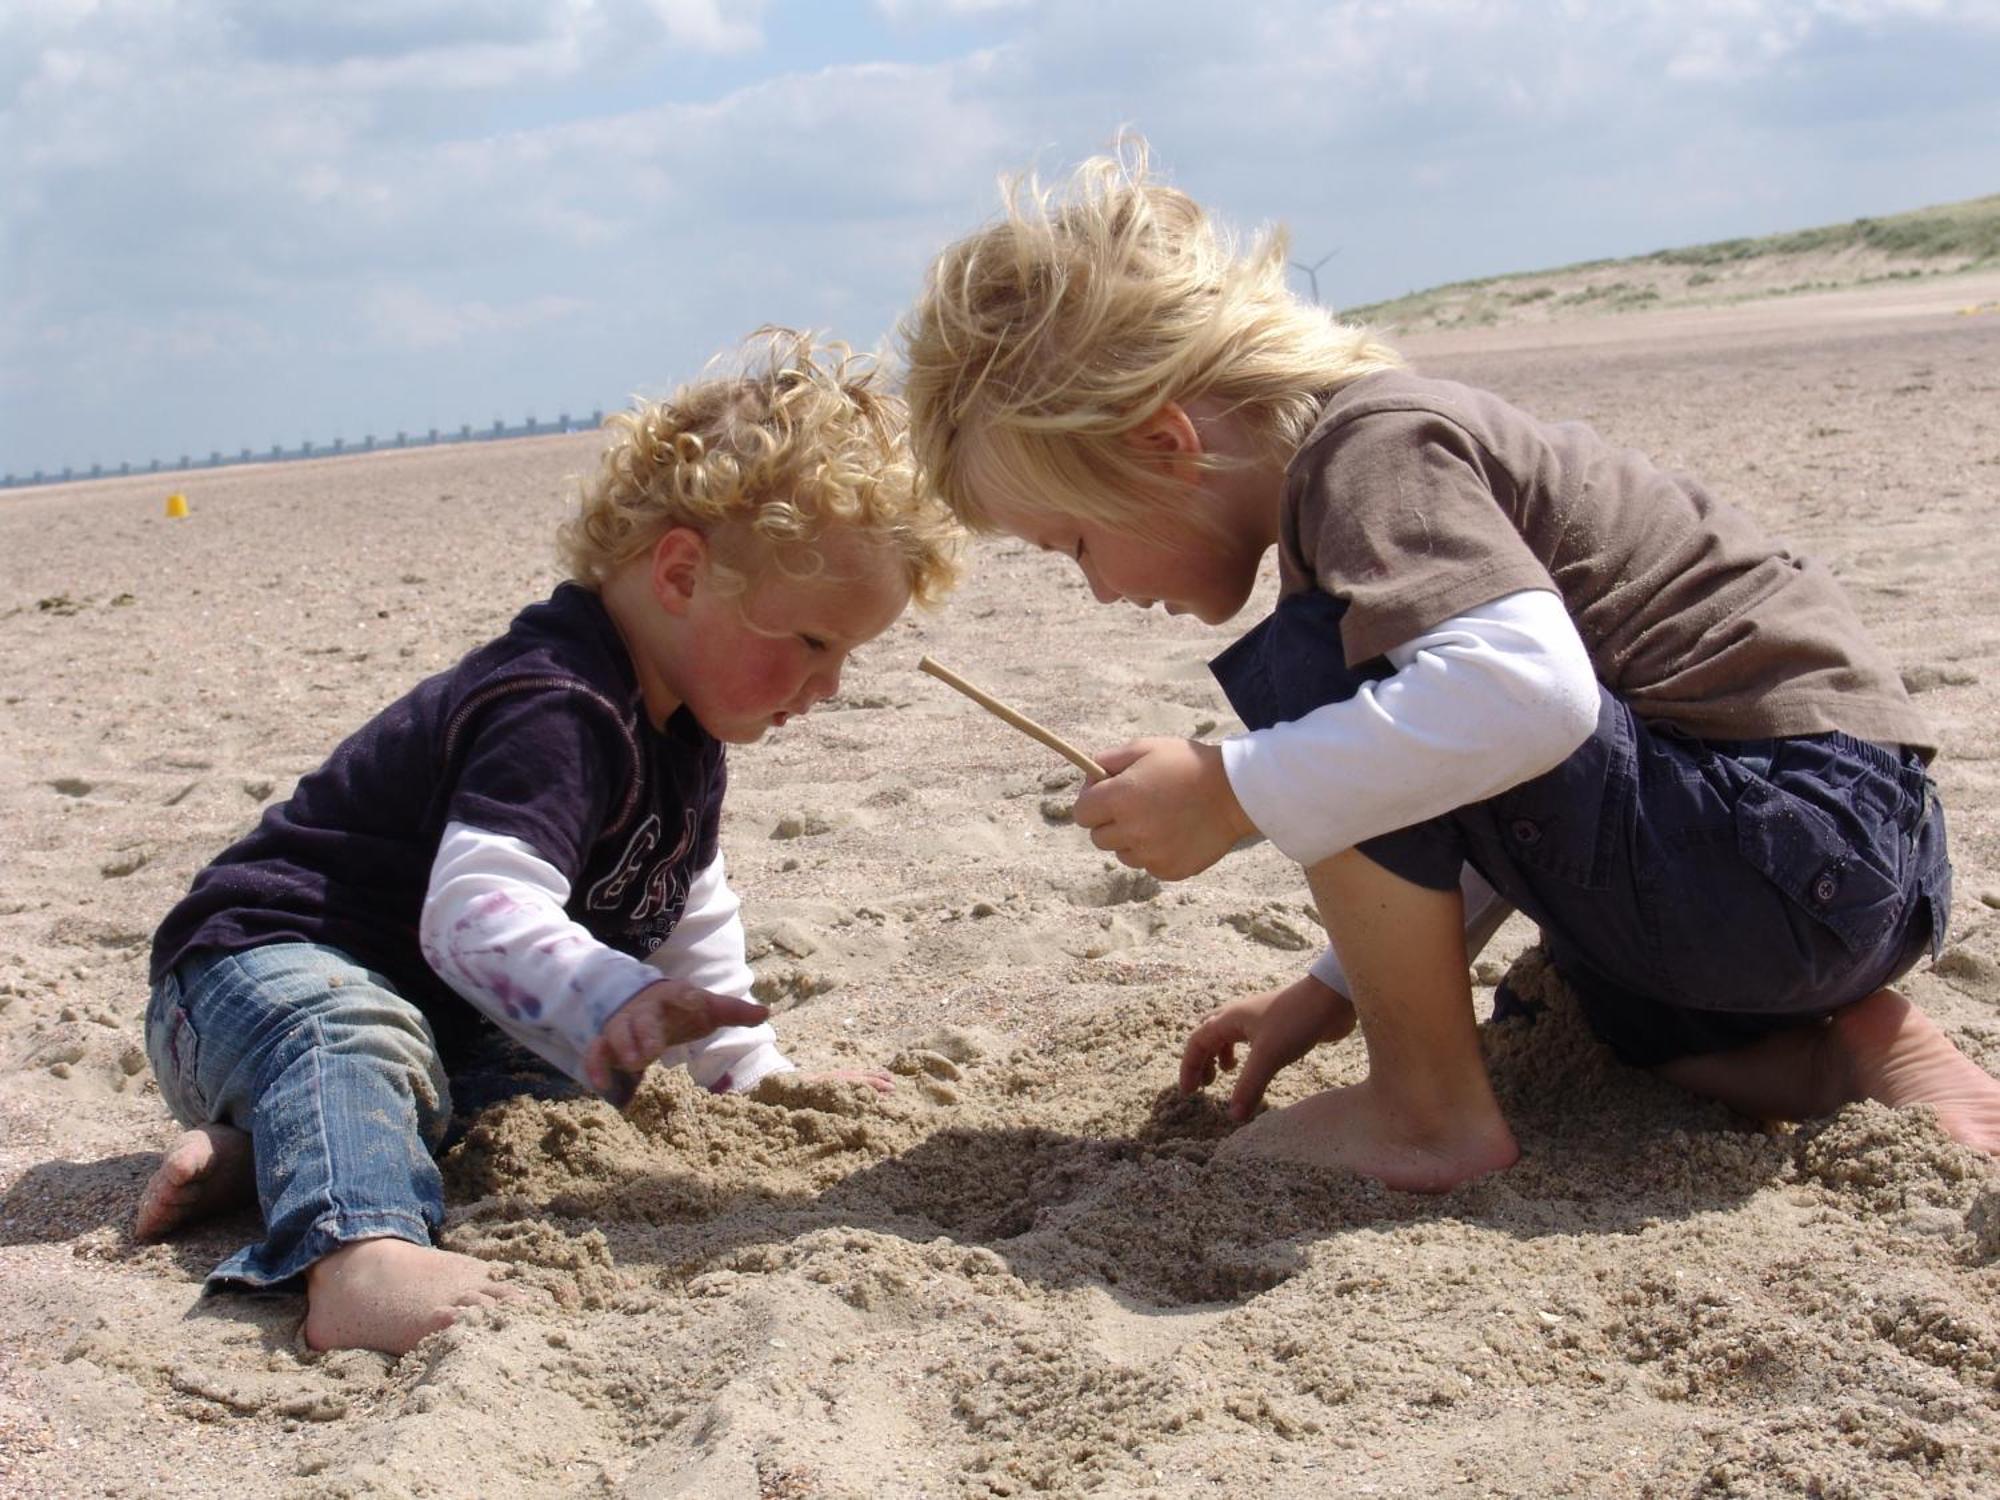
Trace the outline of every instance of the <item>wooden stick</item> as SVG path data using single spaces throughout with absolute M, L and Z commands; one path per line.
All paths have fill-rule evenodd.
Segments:
M 1005 722 L 1063 756 L 1093 779 L 1104 779 L 1108 774 L 1095 760 L 1034 721 L 984 692 L 926 655 L 920 659 L 919 668 L 968 697 Z

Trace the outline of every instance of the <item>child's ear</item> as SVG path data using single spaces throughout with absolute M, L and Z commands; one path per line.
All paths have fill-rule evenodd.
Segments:
M 687 612 L 707 566 L 708 552 L 705 538 L 690 527 L 674 527 L 663 533 L 654 545 L 650 558 L 649 584 L 656 603 L 669 614 L 679 616 Z
M 1183 462 L 1199 458 L 1204 451 L 1200 435 L 1186 409 L 1180 403 L 1169 401 L 1128 433 L 1127 440 L 1146 454 L 1160 460 L 1171 470 L 1177 471 Z

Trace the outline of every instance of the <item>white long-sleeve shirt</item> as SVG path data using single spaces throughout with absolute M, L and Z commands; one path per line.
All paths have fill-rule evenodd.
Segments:
M 570 885 L 557 869 L 522 840 L 452 821 L 440 841 L 420 919 L 420 939 L 425 958 L 441 979 L 509 1035 L 581 1082 L 583 1055 L 616 1010 L 664 975 L 734 998 L 747 997 L 751 984 L 738 899 L 730 889 L 720 853 L 691 884 L 681 918 L 661 947 L 644 961 L 603 945 L 565 913 Z M 685 1066 L 698 1084 L 713 1091 L 745 1092 L 769 1074 L 792 1070 L 768 1022 L 754 1027 L 726 1027 L 662 1055 L 663 1066 Z
M 1231 737 L 1220 743 L 1225 771 L 1247 816 L 1282 853 L 1307 867 L 1371 838 L 1491 797 L 1560 765 L 1596 728 L 1601 694 L 1588 653 L 1559 597 L 1545 590 L 1511 593 L 1447 620 L 1387 653 L 1395 674 L 1289 722 Z M 1475 956 L 1509 909 L 1469 866 L 1462 873 L 1469 956 Z M 1310 971 L 1344 995 L 1349 991 L 1338 960 L 1329 947 Z
M 1599 688 L 1586 650 L 1558 596 L 1544 590 L 1515 592 L 1449 619 L 1386 653 L 1395 673 L 1296 720 L 1226 738 L 1220 745 L 1225 771 L 1246 816 L 1288 857 L 1308 867 L 1365 840 L 1492 797 L 1561 763 L 1594 732 L 1599 712 Z

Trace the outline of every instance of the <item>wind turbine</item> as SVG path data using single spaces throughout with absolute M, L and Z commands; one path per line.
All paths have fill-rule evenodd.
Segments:
M 1296 261 L 1288 262 L 1292 267 L 1304 273 L 1308 277 L 1312 299 L 1316 305 L 1321 301 L 1317 278 L 1317 271 L 1340 252 L 1341 247 L 1335 247 L 1310 265 Z

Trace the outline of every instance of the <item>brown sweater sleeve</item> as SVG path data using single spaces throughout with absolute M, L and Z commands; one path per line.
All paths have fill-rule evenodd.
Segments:
M 1503 509 L 1494 487 L 1512 482 L 1471 435 L 1445 415 L 1419 408 L 1369 411 L 1321 431 L 1295 461 L 1291 473 L 1292 525 L 1287 527 L 1288 570 L 1349 604 L 1341 628 L 1346 658 L 1355 664 L 1371 659 L 1451 617 L 1495 598 L 1524 589 L 1559 590 Z

